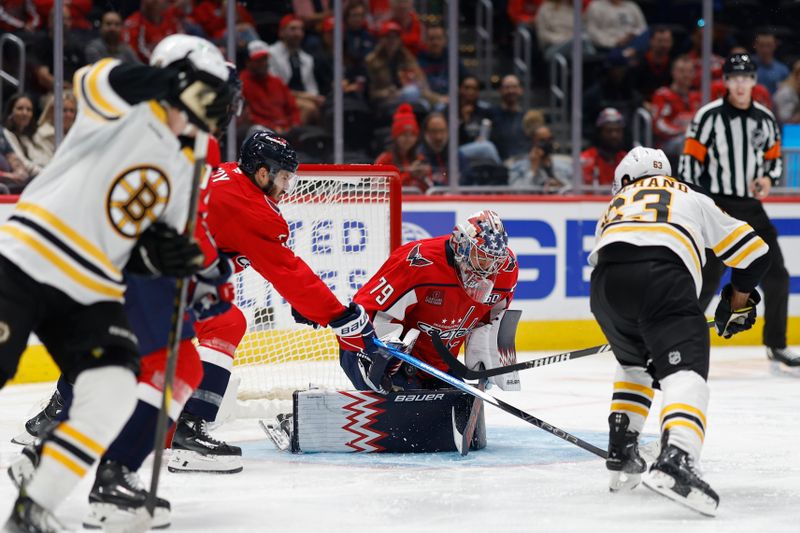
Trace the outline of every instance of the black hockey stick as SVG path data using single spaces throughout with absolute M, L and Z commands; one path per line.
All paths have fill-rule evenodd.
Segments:
M 166 366 L 164 373 L 164 383 L 162 401 L 157 420 L 151 483 L 145 504 L 150 517 L 154 516 L 159 478 L 165 443 L 169 422 L 169 410 L 173 394 L 173 385 L 177 363 L 183 320 L 188 292 L 188 278 L 178 278 L 176 282 L 176 293 L 168 338 Z M 194 164 L 192 186 L 187 220 L 184 234 L 192 237 L 196 228 L 199 197 L 201 183 L 205 170 L 208 141 L 208 134 L 198 131 L 195 138 L 194 151 Z
M 450 385 L 497 407 L 533 425 L 604 459 L 607 459 L 607 452 L 536 417 L 452 376 L 410 355 L 391 347 L 376 338 L 375 343 L 383 354 L 389 357 L 395 357 L 427 373 L 436 377 Z M 432 333 L 433 346 L 440 354 L 447 350 L 438 334 Z
M 448 351 L 443 351 L 438 354 L 448 366 L 453 376 L 469 380 L 478 380 L 525 369 L 534 368 L 585 357 L 610 351 L 610 345 L 604 344 L 575 351 L 556 354 L 506 366 L 502 366 L 484 370 L 471 370 Z M 707 325 L 714 328 L 714 320 L 708 320 Z

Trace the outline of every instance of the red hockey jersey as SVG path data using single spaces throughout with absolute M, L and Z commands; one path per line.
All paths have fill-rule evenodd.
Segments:
M 411 328 L 419 329 L 421 333 L 413 349 L 414 356 L 446 372 L 448 367 L 439 357 L 432 344 L 431 334 L 437 331 L 455 356 L 472 330 L 489 322 L 498 312 L 507 308 L 512 299 L 518 276 L 518 267 L 513 252 L 497 276 L 493 290 L 486 303 L 477 303 L 468 296 L 460 284 L 448 235 L 412 242 L 395 250 L 381 268 L 355 295 L 354 301 L 364 306 L 374 323 L 378 334 L 382 334 L 380 325 L 383 319 L 389 318 L 391 323 L 402 324 L 404 334 Z
M 205 216 L 209 228 L 219 250 L 235 257 L 237 269 L 250 266 L 269 282 L 303 316 L 324 326 L 345 312 L 345 308 L 327 286 L 301 258 L 297 257 L 287 245 L 290 233 L 288 225 L 280 212 L 278 205 L 260 190 L 238 167 L 238 163 L 223 163 L 210 179 Z

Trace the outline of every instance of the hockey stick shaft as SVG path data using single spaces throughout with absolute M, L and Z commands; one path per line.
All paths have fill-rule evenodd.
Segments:
M 460 452 L 462 456 L 466 456 L 469 452 L 471 443 L 476 429 L 479 416 L 483 407 L 483 403 L 482 399 L 475 397 L 473 401 L 470 413 L 462 438 L 462 444 Z M 480 391 L 484 391 L 488 383 L 488 378 L 482 378 L 477 385 L 477 387 Z
M 439 352 L 440 356 L 447 365 L 454 376 L 470 380 L 477 380 L 505 374 L 516 371 L 539 367 L 594 355 L 610 351 L 610 345 L 604 344 L 575 351 L 556 354 L 510 365 L 481 370 L 471 370 L 448 351 Z M 715 321 L 710 319 L 706 324 L 710 327 L 714 327 Z
M 395 357 L 439 379 L 452 386 L 499 408 L 537 427 L 600 457 L 604 459 L 607 458 L 607 452 L 536 417 L 450 375 L 410 355 L 391 347 L 376 339 L 375 343 L 386 356 Z M 434 347 L 440 353 L 447 350 L 439 336 L 434 333 L 432 337 Z
M 174 380 L 177 363 L 189 282 L 189 278 L 178 278 L 176 282 L 176 292 L 167 345 L 168 349 L 164 374 L 164 382 L 162 400 L 158 415 L 155 434 L 153 467 L 150 488 L 146 502 L 147 511 L 153 518 L 155 510 L 157 491 L 166 438 L 169 424 L 169 412 L 172 401 Z M 201 183 L 205 170 L 208 141 L 208 134 L 199 131 L 195 137 L 194 152 L 194 165 L 190 201 L 185 230 L 185 235 L 193 236 L 196 227 L 199 198 Z

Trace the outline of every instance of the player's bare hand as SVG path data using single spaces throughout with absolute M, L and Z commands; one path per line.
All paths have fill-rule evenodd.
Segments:
M 750 191 L 753 196 L 758 199 L 762 199 L 766 198 L 769 194 L 771 189 L 772 183 L 771 179 L 767 177 L 762 176 L 753 180 L 750 185 Z

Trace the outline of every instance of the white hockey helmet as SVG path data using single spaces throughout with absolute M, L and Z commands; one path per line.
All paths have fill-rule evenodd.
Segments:
M 670 176 L 672 172 L 671 166 L 666 155 L 661 149 L 657 149 L 638 146 L 629 151 L 616 168 L 611 191 L 612 195 L 616 195 L 623 187 L 622 180 L 625 178 L 632 182 L 645 177 L 656 176 Z
M 163 68 L 175 68 L 179 73 L 179 84 L 176 95 L 171 95 L 170 103 L 177 106 L 187 113 L 188 118 L 192 123 L 205 130 L 214 130 L 219 122 L 226 114 L 233 96 L 231 89 L 228 85 L 229 71 L 224 58 L 218 48 L 211 42 L 195 36 L 176 34 L 165 38 L 157 44 L 151 55 L 150 65 Z

